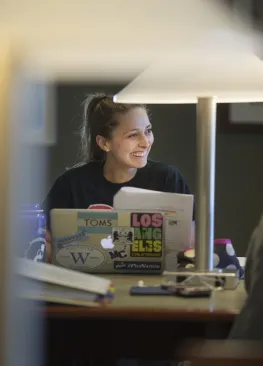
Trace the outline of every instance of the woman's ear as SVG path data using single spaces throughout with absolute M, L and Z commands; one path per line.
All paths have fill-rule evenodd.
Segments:
M 97 144 L 103 151 L 108 152 L 109 152 L 109 147 L 107 141 L 103 136 L 99 135 L 97 135 L 96 138 L 96 142 Z

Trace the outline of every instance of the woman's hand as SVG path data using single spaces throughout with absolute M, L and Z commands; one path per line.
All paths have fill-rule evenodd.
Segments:
M 192 221 L 191 231 L 190 244 L 190 248 L 195 248 L 195 221 Z
M 48 230 L 46 232 L 46 261 L 47 263 L 51 263 L 52 259 L 52 245 L 51 232 L 52 231 Z

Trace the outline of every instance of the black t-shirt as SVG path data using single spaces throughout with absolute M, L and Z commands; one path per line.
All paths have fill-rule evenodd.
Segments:
M 50 190 L 43 204 L 43 208 L 47 216 L 47 227 L 50 228 L 49 211 L 54 208 L 73 208 L 86 209 L 95 204 L 101 204 L 113 206 L 113 200 L 114 196 L 122 187 L 127 186 L 164 192 L 170 192 L 186 194 L 191 194 L 187 184 L 179 170 L 172 166 L 159 162 L 148 160 L 147 165 L 137 171 L 136 175 L 129 181 L 124 183 L 112 183 L 105 179 L 103 173 L 103 164 L 96 162 L 91 162 L 71 169 L 59 176 Z

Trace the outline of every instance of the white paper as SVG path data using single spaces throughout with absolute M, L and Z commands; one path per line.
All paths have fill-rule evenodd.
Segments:
M 193 195 L 161 192 L 152 190 L 149 190 L 132 187 L 122 187 L 117 193 L 114 197 L 114 201 L 113 204 L 115 209 L 144 209 L 159 210 L 168 211 L 172 212 L 183 211 L 189 215 L 192 221 L 192 216 L 190 215 L 193 211 Z

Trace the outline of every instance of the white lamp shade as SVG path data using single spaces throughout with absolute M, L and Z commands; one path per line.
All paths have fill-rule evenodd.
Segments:
M 161 104 L 159 103 L 169 104 L 197 103 L 197 98 L 206 97 L 215 97 L 218 103 L 263 102 L 263 62 L 255 55 L 250 53 L 226 52 L 222 54 L 215 53 L 211 55 L 210 50 L 201 52 L 189 51 L 171 55 L 170 59 L 160 59 L 151 65 L 114 97 L 115 102 L 130 103 Z

